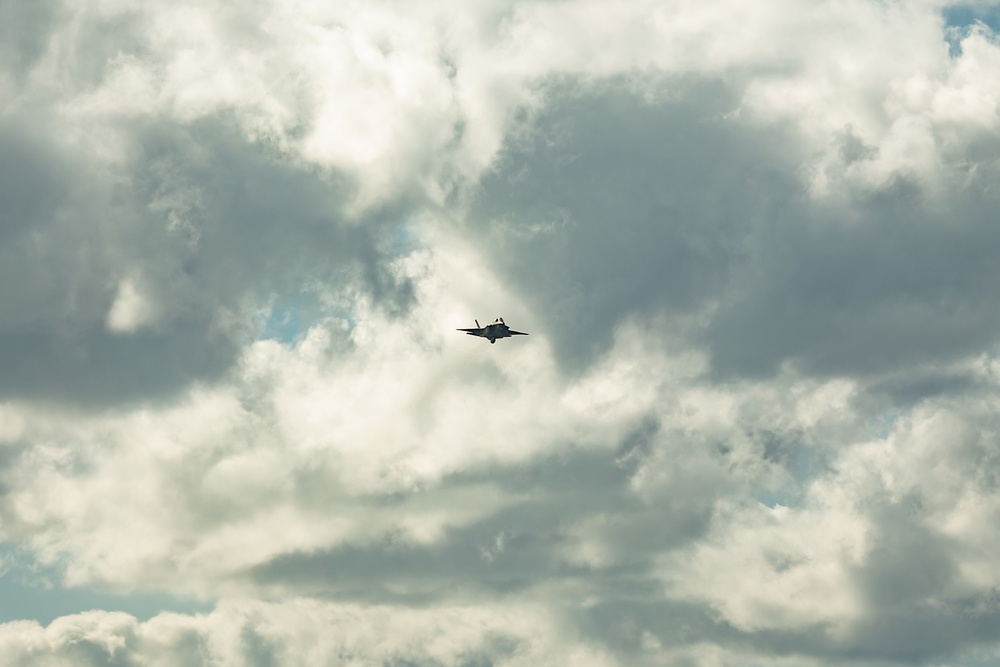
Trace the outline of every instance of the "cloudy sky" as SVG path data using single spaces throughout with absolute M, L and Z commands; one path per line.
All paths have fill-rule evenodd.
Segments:
M 1000 4 L 938 0 L 486 0 L 482 1 L 176 0 L 0 0 L 0 665 L 243 665 L 813 667 L 912 665 L 980 667 L 1000 662 Z M 453 331 L 500 315 L 531 337 L 489 343 Z

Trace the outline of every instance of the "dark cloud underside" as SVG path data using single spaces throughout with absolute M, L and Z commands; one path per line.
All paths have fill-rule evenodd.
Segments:
M 809 374 L 862 375 L 894 371 L 918 364 L 946 363 L 991 347 L 999 330 L 1000 238 L 992 218 L 999 202 L 986 184 L 990 167 L 968 187 L 939 197 L 903 177 L 880 190 L 854 192 L 848 201 L 815 199 L 805 192 L 801 160 L 792 128 L 765 127 L 736 113 L 738 93 L 720 82 L 662 82 L 666 100 L 654 103 L 617 81 L 583 87 L 550 90 L 551 101 L 523 140 L 509 143 L 495 170 L 482 181 L 473 234 L 508 280 L 519 286 L 543 316 L 546 333 L 557 341 L 557 352 L 567 364 L 577 368 L 608 348 L 612 332 L 628 316 L 677 318 L 700 312 L 711 313 L 699 334 L 719 376 L 770 375 L 788 360 Z
M 60 154 L 34 132 L 24 136 L 17 127 L 7 126 L 3 158 L 11 175 L 0 191 L 4 201 L 0 304 L 8 314 L 0 326 L 0 395 L 102 403 L 160 395 L 185 387 L 191 380 L 215 380 L 233 364 L 243 345 L 255 335 L 252 313 L 275 296 L 295 295 L 312 285 L 336 285 L 358 277 L 379 300 L 404 307 L 412 294 L 383 267 L 394 258 L 387 239 L 400 220 L 390 207 L 372 213 L 367 222 L 345 222 L 342 211 L 353 191 L 345 180 L 298 167 L 261 145 L 247 140 L 224 116 L 187 125 L 138 123 L 129 128 L 129 160 L 109 172 L 80 154 Z M 108 318 L 122 280 L 130 280 L 155 313 L 132 333 L 109 330 Z M 89 175 L 71 182 L 68 170 L 76 168 Z

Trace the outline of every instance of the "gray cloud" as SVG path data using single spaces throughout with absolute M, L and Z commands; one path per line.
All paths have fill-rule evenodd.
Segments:
M 216 379 L 232 365 L 247 338 L 255 336 L 252 314 L 272 299 L 323 286 L 357 284 L 389 307 L 405 310 L 412 297 L 411 287 L 394 279 L 384 265 L 394 258 L 389 240 L 402 215 L 391 207 L 373 211 L 367 220 L 347 223 L 341 212 L 352 191 L 344 179 L 298 167 L 262 146 L 248 142 L 224 116 L 187 125 L 139 123 L 125 129 L 129 144 L 128 160 L 110 173 L 78 154 L 60 155 L 54 147 L 8 126 L 5 156 L 15 176 L 4 183 L 4 238 L 0 306 L 6 314 L 0 329 L 0 395 L 101 403 L 161 395 L 181 388 L 194 379 Z M 108 323 L 124 281 L 135 286 L 147 315 L 134 324 L 134 330 L 116 332 Z
M 815 206 L 798 201 L 760 225 L 751 250 L 752 265 L 737 273 L 727 301 L 708 328 L 708 341 L 719 371 L 770 372 L 783 360 L 794 360 L 806 371 L 828 374 L 866 374 L 897 370 L 922 363 L 945 363 L 984 350 L 996 340 L 998 323 L 993 305 L 998 279 L 995 268 L 1000 242 L 990 221 L 989 193 L 959 194 L 940 209 L 919 188 L 901 183 L 847 208 Z
M 848 200 L 813 198 L 802 183 L 802 156 L 792 127 L 770 126 L 738 112 L 740 90 L 716 81 L 667 80 L 657 83 L 664 99 L 644 102 L 644 92 L 619 81 L 546 88 L 552 100 L 527 131 L 528 140 L 512 140 L 495 170 L 484 178 L 474 212 L 475 231 L 499 270 L 531 300 L 566 362 L 576 367 L 608 348 L 612 331 L 628 316 L 681 318 L 705 312 L 705 325 L 686 334 L 710 352 L 714 371 L 723 377 L 771 375 L 787 360 L 809 374 L 865 376 L 928 363 L 947 363 L 987 348 L 996 340 L 999 237 L 991 218 L 997 204 L 988 187 L 988 161 L 964 187 L 939 196 L 902 176 L 881 190 L 849 192 Z M 865 158 L 863 153 L 846 157 L 847 163 Z
M 429 544 L 416 544 L 399 534 L 372 543 L 345 545 L 332 550 L 284 554 L 253 568 L 249 574 L 258 584 L 304 593 L 370 602 L 428 602 L 511 594 L 566 581 L 607 596 L 620 587 L 651 582 L 651 558 L 697 539 L 707 529 L 713 507 L 712 480 L 704 474 L 698 480 L 689 480 L 684 494 L 674 494 L 658 503 L 643 503 L 630 489 L 631 473 L 612 452 L 569 451 L 558 456 L 509 467 L 474 468 L 448 477 L 439 489 L 382 500 L 380 510 L 405 515 L 411 502 L 465 488 L 473 498 L 477 489 L 492 489 L 513 500 L 482 520 L 448 529 L 443 537 Z M 610 550 L 605 564 L 588 564 L 580 560 L 581 539 L 594 518 L 600 519 L 592 536 Z
M 14 0 L 4 0 L 0 5 L 0 62 L 5 69 L 20 77 L 43 56 L 47 48 L 48 39 L 56 27 L 61 13 L 62 5 L 61 0 L 40 0 L 39 2 L 25 3 Z
M 484 178 L 472 217 L 481 222 L 474 232 L 489 249 L 490 260 L 532 302 L 566 362 L 578 367 L 606 349 L 616 326 L 628 315 L 666 312 L 672 316 L 695 314 L 718 299 L 760 218 L 798 190 L 780 158 L 783 136 L 765 128 L 751 128 L 724 118 L 739 107 L 738 93 L 719 81 L 669 79 L 655 84 L 667 101 L 647 102 L 624 81 L 612 81 L 583 88 L 555 85 L 546 90 L 552 101 L 532 124 L 526 140 L 509 144 L 495 169 Z
M 0 129 L 0 538 L 27 590 L 55 572 L 49 623 L 0 623 L 0 655 L 13 664 L 332 664 L 349 661 L 388 665 L 872 665 L 975 661 L 970 652 L 997 650 L 996 457 L 998 242 L 993 225 L 999 52 L 987 28 L 970 29 L 949 58 L 942 23 L 963 14 L 921 4 L 682 2 L 673 9 L 641 0 L 612 8 L 583 3 L 503 3 L 486 7 L 253 3 L 251 7 L 148 5 L 127 11 L 107 3 L 80 16 L 72 5 L 0 3 L 1 85 L 9 95 Z M 150 614 L 147 621 L 102 611 L 64 615 L 70 586 L 106 607 L 159 603 L 164 590 L 218 602 L 212 613 Z M 488 305 L 533 335 L 490 347 L 453 331 Z

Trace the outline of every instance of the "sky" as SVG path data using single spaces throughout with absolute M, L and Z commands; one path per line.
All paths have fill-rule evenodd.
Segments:
M 1000 663 L 1000 3 L 935 0 L 544 0 L 192 1 L 0 0 L 0 666 L 379 665 L 386 667 L 891 667 L 980 667 Z M 489 343 L 454 331 L 499 316 L 528 336 Z

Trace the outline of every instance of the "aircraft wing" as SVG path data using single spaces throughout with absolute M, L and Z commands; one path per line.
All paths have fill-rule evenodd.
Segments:
M 520 332 L 512 330 L 508 330 L 508 334 L 513 336 L 514 335 L 529 335 L 528 333 Z
M 459 331 L 465 332 L 470 335 L 479 336 L 483 336 L 484 328 L 469 328 L 465 329 L 455 329 Z

